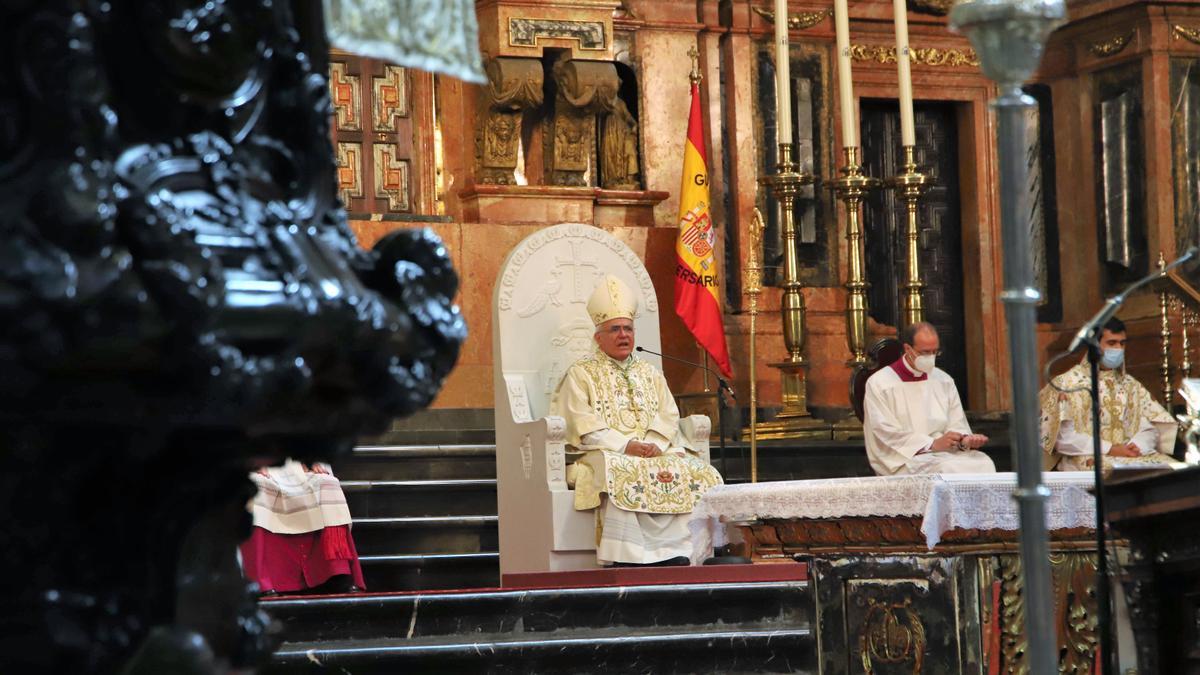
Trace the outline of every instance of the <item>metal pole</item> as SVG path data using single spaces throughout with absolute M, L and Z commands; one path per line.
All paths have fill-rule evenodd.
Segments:
M 1011 436 L 1014 441 L 1019 485 L 1014 494 L 1019 506 L 1020 524 L 1020 553 L 1024 571 L 1025 630 L 1028 640 L 1030 672 L 1036 675 L 1050 675 L 1058 671 L 1052 620 L 1053 604 L 1046 511 L 1049 490 L 1042 484 L 1042 451 L 1039 437 L 1038 362 L 1036 339 L 1036 308 L 1041 296 L 1036 287 L 1032 268 L 1029 220 L 1026 153 L 1026 119 L 1029 112 L 1036 109 L 1036 102 L 1015 86 L 1006 89 L 993 104 L 998 116 L 1001 211 L 1005 288 L 1001 297 L 1005 305 L 1012 369 L 1013 416 L 1011 422 Z
M 1097 337 L 1102 328 L 1097 328 L 1096 333 L 1088 345 L 1088 355 L 1092 401 L 1091 405 L 1093 448 L 1093 464 L 1095 488 L 1097 560 L 1097 589 L 1099 656 L 1101 663 L 1101 675 L 1112 675 L 1113 667 L 1111 604 L 1105 526 L 1105 507 L 1103 483 L 1103 457 L 1101 429 L 1099 366 L 1101 352 Z
M 1005 304 L 1011 362 L 1013 410 L 1011 430 L 1018 473 L 1018 487 L 1014 492 L 1020 513 L 1020 551 L 1024 574 L 1023 585 L 1028 663 L 1031 675 L 1054 675 L 1058 672 L 1056 634 L 1052 624 L 1053 605 L 1046 508 L 1049 491 L 1042 484 L 1042 451 L 1039 438 L 1038 359 L 1036 340 L 1036 308 L 1041 296 L 1034 283 L 1031 249 L 1026 120 L 1037 104 L 1021 91 L 1021 84 L 1037 69 L 1048 34 L 1066 18 L 1064 0 L 961 0 L 950 12 L 951 29 L 966 32 L 979 55 L 984 74 L 998 83 L 1000 95 L 993 104 L 998 117 L 998 141 L 1002 238 L 1005 285 L 1002 299 Z

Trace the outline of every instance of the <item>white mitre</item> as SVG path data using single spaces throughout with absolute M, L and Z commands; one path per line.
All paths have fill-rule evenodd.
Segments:
M 594 290 L 587 303 L 587 311 L 595 326 L 599 326 L 605 322 L 613 319 L 622 318 L 632 319 L 637 315 L 638 307 L 638 297 L 624 282 L 609 273 L 601 281 Z

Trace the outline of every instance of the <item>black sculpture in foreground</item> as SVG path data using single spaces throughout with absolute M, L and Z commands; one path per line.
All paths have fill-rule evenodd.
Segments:
M 265 625 L 236 570 L 235 545 L 248 531 L 249 468 L 286 457 L 330 459 L 351 447 L 354 437 L 429 404 L 456 359 L 466 328 L 452 300 L 459 283 L 443 248 L 433 235 L 400 231 L 369 252 L 358 249 L 337 201 L 330 141 L 325 37 L 319 2 L 306 0 L 6 0 L 0 9 L 0 428 L 0 673 L 191 673 L 249 666 L 266 655 Z

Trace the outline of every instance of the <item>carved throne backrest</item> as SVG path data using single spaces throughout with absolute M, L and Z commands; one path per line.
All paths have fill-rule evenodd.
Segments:
M 525 421 L 546 416 L 553 393 L 567 368 L 579 358 L 592 352 L 594 328 L 586 312 L 586 302 L 603 274 L 612 273 L 639 293 L 639 316 L 634 320 L 638 345 L 660 352 L 659 308 L 652 282 L 641 260 L 627 245 L 601 229 L 585 224 L 561 224 L 535 232 L 515 247 L 503 262 L 494 296 L 494 352 L 497 386 L 497 406 L 501 405 L 500 386 L 505 390 L 514 421 Z M 661 366 L 657 357 L 641 356 Z

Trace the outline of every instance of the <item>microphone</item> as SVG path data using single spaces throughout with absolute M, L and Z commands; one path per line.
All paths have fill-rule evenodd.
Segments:
M 1200 251 L 1200 246 L 1192 246 L 1182 255 L 1163 268 L 1138 280 L 1108 301 L 1101 310 L 1078 331 L 1068 348 L 1067 353 L 1075 351 L 1082 344 L 1095 342 L 1095 335 L 1132 293 L 1155 280 L 1165 277 L 1168 272 L 1194 258 Z
M 722 377 L 718 372 L 704 365 L 681 358 L 646 349 L 640 346 L 636 346 L 635 350 L 639 352 L 643 352 L 685 364 L 695 368 L 703 370 L 713 374 L 717 381 L 719 388 L 727 392 L 732 399 L 736 402 L 737 398 L 732 388 Z

